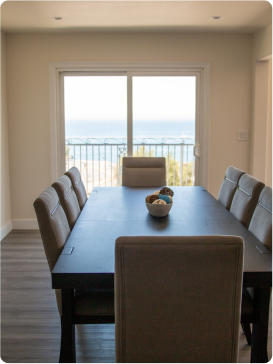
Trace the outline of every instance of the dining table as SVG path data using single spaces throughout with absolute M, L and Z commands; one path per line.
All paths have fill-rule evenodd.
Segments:
M 163 217 L 154 217 L 148 212 L 145 201 L 146 196 L 151 194 L 162 187 L 125 187 L 94 187 L 72 230 L 53 270 L 51 275 L 53 289 L 62 289 L 62 300 L 72 296 L 75 289 L 85 289 L 114 288 L 115 246 L 116 239 L 121 236 L 181 236 L 224 235 L 241 236 L 244 240 L 244 254 L 243 287 L 254 287 L 254 302 L 253 306 L 255 321 L 252 329 L 251 352 L 251 362 L 267 362 L 267 350 L 268 322 L 272 281 L 272 253 L 218 201 L 203 186 L 170 186 L 174 193 L 172 207 L 167 216 Z M 73 298 L 63 305 L 63 316 L 73 313 Z M 68 349 L 67 361 L 73 362 Z

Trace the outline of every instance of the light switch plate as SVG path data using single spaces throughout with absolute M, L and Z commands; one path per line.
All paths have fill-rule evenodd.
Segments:
M 248 131 L 246 130 L 238 130 L 237 137 L 238 135 L 238 141 L 247 141 L 248 139 Z

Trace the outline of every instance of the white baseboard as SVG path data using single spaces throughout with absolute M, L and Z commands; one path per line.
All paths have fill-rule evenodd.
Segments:
M 37 230 L 39 229 L 37 220 L 35 219 L 13 219 L 12 222 L 12 229 L 17 230 Z
M 11 220 L 1 228 L 0 233 L 0 242 L 12 229 L 12 220 Z

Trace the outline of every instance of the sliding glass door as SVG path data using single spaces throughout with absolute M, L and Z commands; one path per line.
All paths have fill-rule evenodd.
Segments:
M 63 107 L 63 124 L 65 143 L 65 170 L 75 166 L 81 171 L 82 179 L 89 194 L 94 186 L 121 186 L 122 160 L 123 156 L 144 156 L 165 157 L 167 166 L 167 185 L 192 186 L 196 184 L 198 158 L 194 154 L 198 140 L 199 130 L 198 111 L 198 74 L 188 72 L 180 73 L 133 73 L 63 72 L 60 84 L 61 99 Z
M 126 76 L 101 75 L 83 76 L 73 76 L 69 75 L 64 77 L 64 107 L 65 125 L 66 171 L 74 165 L 80 170 L 83 182 L 89 194 L 94 186 L 117 186 L 121 184 L 121 165 L 122 157 L 127 154 L 127 83 Z
M 146 156 L 157 157 L 162 156 L 166 158 L 167 180 L 167 185 L 172 186 L 178 185 L 189 186 L 194 186 L 194 161 L 193 148 L 195 144 L 196 112 L 196 76 L 133 76 L 132 82 L 133 116 L 133 156 Z

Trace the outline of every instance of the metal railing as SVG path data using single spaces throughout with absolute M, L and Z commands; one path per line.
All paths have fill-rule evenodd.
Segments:
M 92 192 L 93 187 L 102 186 L 120 186 L 122 179 L 122 158 L 127 155 L 127 138 L 66 138 L 66 169 L 76 166 L 80 171 L 84 185 L 88 193 Z M 167 185 L 172 186 L 180 185 L 183 186 L 189 186 L 194 185 L 194 163 L 193 148 L 195 144 L 194 138 L 145 138 L 133 138 L 133 156 L 147 156 L 160 157 L 162 156 L 166 158 L 167 180 Z

